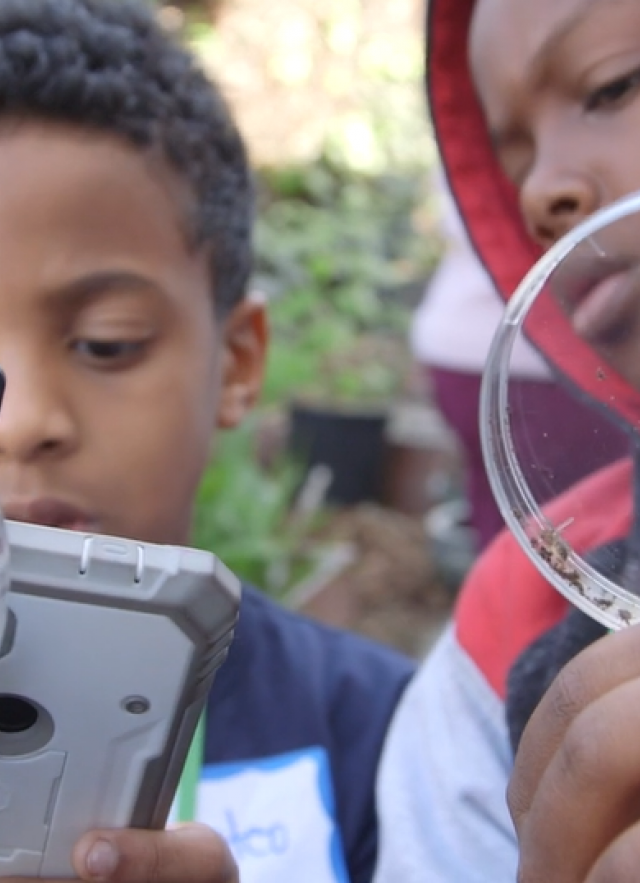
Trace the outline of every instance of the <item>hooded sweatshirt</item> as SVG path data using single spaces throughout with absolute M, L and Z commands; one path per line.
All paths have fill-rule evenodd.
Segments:
M 516 879 L 517 843 L 505 796 L 515 750 L 524 726 L 546 688 L 568 660 L 605 631 L 571 606 L 537 570 L 512 535 L 505 530 L 480 558 L 462 589 L 451 624 L 404 695 L 389 732 L 379 775 L 380 853 L 374 883 L 512 883 Z M 468 33 L 474 0 L 430 0 L 427 25 L 429 106 L 448 181 L 472 243 L 506 302 L 541 253 L 522 222 L 514 187 L 504 177 L 493 152 L 467 64 Z M 598 568 L 615 572 L 624 566 L 632 527 L 633 464 L 624 459 L 590 476 L 545 508 L 549 520 L 557 525 L 580 513 L 563 534 L 572 547 Z M 597 354 L 575 335 L 567 319 L 549 293 L 543 291 L 527 325 L 527 334 L 557 377 L 598 412 L 615 400 L 620 426 L 637 419 L 639 395 L 613 372 L 602 375 Z

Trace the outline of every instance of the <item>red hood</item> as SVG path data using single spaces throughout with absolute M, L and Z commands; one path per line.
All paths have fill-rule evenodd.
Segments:
M 467 59 L 467 47 L 469 24 L 475 0 L 429 0 L 427 54 L 429 104 L 435 131 L 450 187 L 457 202 L 471 240 L 503 298 L 507 301 L 541 252 L 529 236 L 521 218 L 514 188 L 502 173 L 494 155 L 471 79 Z M 601 360 L 573 331 L 566 317 L 552 297 L 545 297 L 544 306 L 538 307 L 527 324 L 527 335 L 548 361 L 576 385 L 608 407 L 614 402 L 619 413 L 637 427 L 640 413 L 640 397 L 623 379 L 608 371 L 605 383 L 599 368 Z

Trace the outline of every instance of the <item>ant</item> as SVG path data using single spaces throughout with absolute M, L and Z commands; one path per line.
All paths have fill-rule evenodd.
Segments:
M 531 540 L 532 547 L 537 551 L 541 558 L 553 568 L 556 573 L 576 589 L 582 595 L 586 594 L 578 571 L 568 563 L 569 548 L 561 536 L 561 532 L 575 520 L 571 517 L 556 528 L 544 528 L 539 535 Z
M 625 609 L 618 609 L 618 615 L 619 619 L 627 626 L 631 625 L 632 619 L 632 615 L 630 611 Z
M 575 520 L 573 517 L 568 519 L 556 528 L 549 527 L 542 529 L 539 535 L 531 540 L 531 544 L 541 555 L 546 560 L 553 566 L 555 562 L 566 563 L 569 553 L 569 548 L 561 536 L 561 531 L 570 525 Z

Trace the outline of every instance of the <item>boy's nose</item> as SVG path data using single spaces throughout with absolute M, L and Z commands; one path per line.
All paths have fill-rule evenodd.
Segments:
M 586 175 L 547 169 L 534 169 L 521 189 L 520 199 L 523 215 L 532 236 L 545 250 L 551 247 L 557 240 L 596 210 L 600 202 L 596 183 Z
M 56 395 L 52 378 L 47 376 L 47 365 L 40 365 L 38 369 L 31 372 L 34 382 L 30 382 L 24 372 L 12 372 L 6 368 L 6 387 L 0 408 L 0 458 L 25 463 L 43 456 L 54 456 L 66 452 L 72 447 L 75 434 L 72 416 L 61 395 Z

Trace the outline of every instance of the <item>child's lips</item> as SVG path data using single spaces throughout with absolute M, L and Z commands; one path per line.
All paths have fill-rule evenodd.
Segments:
M 570 312 L 571 323 L 576 333 L 592 343 L 605 342 L 611 331 L 619 327 L 626 318 L 633 318 L 633 312 L 640 304 L 640 287 L 636 278 L 634 285 L 630 278 L 631 274 L 627 271 L 613 273 L 589 288 L 579 299 Z
M 2 512 L 7 519 L 39 525 L 83 532 L 96 532 L 97 524 L 96 519 L 86 512 L 76 506 L 65 501 L 52 498 L 39 498 L 27 500 L 9 500 L 2 505 Z

